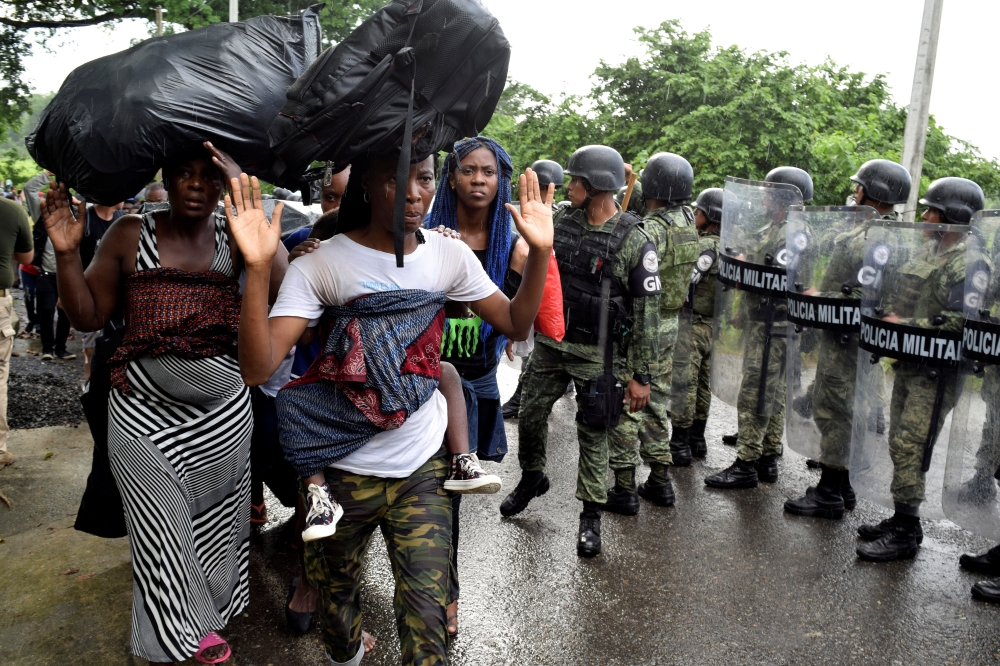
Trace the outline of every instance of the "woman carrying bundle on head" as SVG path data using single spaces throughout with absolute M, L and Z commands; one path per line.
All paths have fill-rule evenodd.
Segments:
M 217 208 L 228 179 L 241 173 L 231 157 L 207 144 L 161 166 L 170 208 L 144 214 L 122 216 L 109 228 L 84 274 L 79 249 L 87 217 L 84 205 L 73 211 L 65 184 L 51 185 L 44 204 L 44 221 L 56 254 L 61 302 L 71 321 L 78 330 L 100 330 L 121 307 L 125 316 L 124 339 L 108 363 L 111 368 L 108 445 L 112 471 L 122 495 L 133 563 L 132 652 L 155 665 L 177 663 L 193 656 L 202 663 L 222 663 L 232 651 L 217 634 L 249 601 L 248 554 L 249 550 L 251 399 L 235 357 L 240 313 L 239 277 L 245 262 Z M 287 265 L 283 250 L 268 264 L 263 291 L 264 306 L 275 295 Z
M 512 161 L 505 150 L 492 139 L 481 136 L 459 141 L 445 160 L 432 211 L 427 224 L 430 229 L 454 229 L 469 247 L 495 286 L 511 298 L 517 292 L 528 251 L 528 244 L 514 233 L 511 214 L 507 207 L 511 200 Z M 496 374 L 507 338 L 463 305 L 445 324 L 442 358 L 453 365 L 461 377 L 466 398 L 469 427 L 469 449 L 480 458 L 500 463 L 508 449 L 500 405 L 500 397 Z M 454 636 L 458 630 L 457 613 L 460 582 L 454 576 L 449 590 L 448 631 Z M 460 494 L 453 497 L 453 563 L 457 570 Z
M 444 486 L 451 465 L 443 444 L 450 414 L 437 387 L 441 374 L 440 352 L 445 300 L 464 302 L 495 329 L 511 339 L 525 339 L 535 319 L 545 283 L 552 242 L 551 191 L 544 201 L 531 171 L 521 177 L 521 212 L 513 217 L 529 248 L 521 289 L 510 300 L 493 283 L 467 245 L 441 234 L 420 231 L 435 191 L 434 157 L 411 163 L 406 183 L 396 183 L 398 153 L 354 160 L 339 217 L 338 234 L 292 264 L 270 314 L 267 309 L 267 278 L 280 235 L 280 224 L 268 225 L 258 194 L 242 176 L 230 222 L 248 264 L 240 327 L 240 361 L 244 378 L 251 386 L 266 381 L 311 324 L 325 328 L 323 350 L 307 374 L 278 393 L 279 426 L 285 455 L 304 479 L 322 474 L 329 497 L 324 500 L 310 487 L 311 509 L 325 501 L 343 511 L 334 535 L 305 544 L 308 578 L 320 591 L 325 647 L 331 663 L 358 664 L 363 654 L 359 590 L 364 555 L 372 532 L 381 528 L 396 581 L 395 609 L 404 665 L 446 662 L 446 615 L 452 542 L 451 502 Z M 396 186 L 405 187 L 403 268 L 396 265 L 393 218 Z

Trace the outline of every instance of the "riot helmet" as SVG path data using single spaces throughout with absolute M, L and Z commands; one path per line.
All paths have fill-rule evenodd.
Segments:
M 981 187 L 973 181 L 958 177 L 946 177 L 935 180 L 931 183 L 925 193 L 924 197 L 919 200 L 920 205 L 936 209 L 942 214 L 946 223 L 964 225 L 969 223 L 974 213 L 983 209 L 985 205 L 985 198 Z
M 580 148 L 571 155 L 565 174 L 586 179 L 594 190 L 604 192 L 614 192 L 626 184 L 624 160 L 618 152 L 611 147 L 600 145 L 590 145 Z
M 538 179 L 540 190 L 544 192 L 550 183 L 554 183 L 556 190 L 564 185 L 564 175 L 562 167 L 557 162 L 550 160 L 538 160 L 533 163 L 530 168 L 534 171 Z
M 851 178 L 853 182 L 860 184 L 864 190 L 865 197 L 879 203 L 888 205 L 903 204 L 908 201 L 911 185 L 911 178 L 909 172 L 900 164 L 884 159 L 874 159 L 863 164 Z
M 644 198 L 659 200 L 671 203 L 682 203 L 690 200 L 692 194 L 693 180 L 693 170 L 689 162 L 681 156 L 667 152 L 662 152 L 654 155 L 650 158 L 642 172 L 641 179 L 642 190 Z
M 722 217 L 723 199 L 724 191 L 720 188 L 709 188 L 702 191 L 693 205 L 693 207 L 701 210 L 705 215 L 711 224 L 720 224 Z
M 807 203 L 813 199 L 814 193 L 814 188 L 811 176 L 804 170 L 796 167 L 788 166 L 781 166 L 773 169 L 766 175 L 765 182 L 776 183 L 784 183 L 798 188 L 802 196 L 802 202 Z

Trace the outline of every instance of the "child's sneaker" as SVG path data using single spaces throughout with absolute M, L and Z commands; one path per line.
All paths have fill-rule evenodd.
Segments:
M 450 475 L 444 484 L 444 488 L 456 493 L 479 494 L 495 494 L 502 488 L 502 481 L 498 476 L 487 474 L 482 468 L 475 454 L 466 454 L 453 454 Z
M 323 485 L 309 484 L 307 498 L 308 510 L 306 518 L 306 528 L 302 533 L 302 540 L 306 542 L 326 538 L 336 533 L 336 525 L 343 514 L 343 509 L 331 496 L 328 484 L 324 483 Z

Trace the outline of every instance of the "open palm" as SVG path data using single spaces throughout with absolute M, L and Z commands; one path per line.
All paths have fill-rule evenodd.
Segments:
M 531 248 L 547 251 L 551 248 L 553 241 L 552 203 L 554 196 L 554 184 L 549 185 L 543 199 L 537 176 L 529 167 L 519 178 L 520 212 L 512 204 L 507 204 L 508 209 L 511 213 L 518 231 Z
M 55 252 L 72 252 L 78 248 L 82 239 L 85 227 L 86 217 L 86 203 L 80 203 L 76 211 L 73 210 L 70 197 L 65 184 L 61 183 L 57 186 L 55 182 L 51 182 L 42 208 L 43 220 Z
M 277 250 L 280 239 L 281 227 L 280 223 L 283 203 L 279 203 L 275 206 L 270 223 L 263 209 L 259 183 L 256 177 L 249 179 L 245 173 L 241 173 L 239 179 L 235 178 L 231 179 L 231 195 L 225 195 L 225 211 L 229 228 L 247 265 L 269 265 Z

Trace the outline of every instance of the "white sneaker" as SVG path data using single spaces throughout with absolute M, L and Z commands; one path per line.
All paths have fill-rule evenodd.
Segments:
M 306 520 L 306 528 L 302 533 L 302 538 L 304 542 L 321 539 L 334 535 L 336 531 L 336 525 L 343 514 L 343 508 L 331 497 L 329 485 L 325 483 L 321 486 L 316 484 L 309 484 L 307 491 L 308 510 Z
M 454 454 L 452 457 L 451 472 L 444 484 L 445 489 L 453 492 L 467 494 L 493 494 L 499 492 L 502 487 L 502 481 L 498 476 L 487 474 L 482 468 L 475 454 Z

